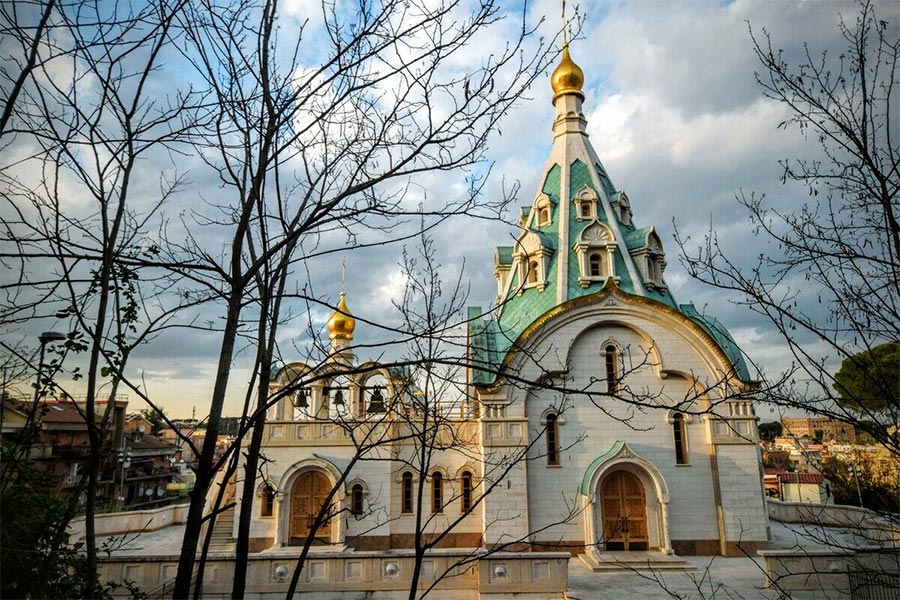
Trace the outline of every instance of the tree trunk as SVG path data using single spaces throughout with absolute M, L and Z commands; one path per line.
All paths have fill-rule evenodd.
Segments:
M 249 541 L 250 523 L 252 518 L 253 502 L 256 490 L 256 475 L 265 422 L 265 404 L 268 396 L 261 389 L 269 383 L 261 375 L 258 408 L 259 413 L 253 421 L 253 427 L 251 439 L 246 456 L 244 480 L 242 489 L 235 562 L 235 569 L 232 594 L 232 599 L 243 600 L 246 582 L 247 564 L 247 558 L 249 551 Z
M 191 582 L 196 560 L 196 553 L 203 523 L 203 513 L 207 491 L 214 478 L 214 456 L 222 411 L 230 373 L 232 359 L 238 330 L 241 307 L 241 295 L 232 289 L 222 339 L 216 381 L 211 402 L 206 434 L 199 458 L 195 484 L 191 497 L 173 594 L 174 600 L 187 600 L 190 596 Z

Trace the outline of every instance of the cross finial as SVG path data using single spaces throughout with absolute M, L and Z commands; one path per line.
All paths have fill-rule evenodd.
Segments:
M 345 283 L 346 261 L 346 257 L 342 257 L 342 270 L 341 291 L 345 293 Z
M 566 4 L 565 0 L 561 0 L 562 10 L 562 16 L 563 32 L 562 30 L 563 38 L 563 45 L 564 47 L 568 45 L 568 29 L 566 17 Z

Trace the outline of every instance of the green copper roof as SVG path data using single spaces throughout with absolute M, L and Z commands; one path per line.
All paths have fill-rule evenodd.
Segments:
M 617 191 L 613 185 L 611 181 L 604 168 L 598 162 L 595 166 L 602 186 L 606 195 L 608 199 L 615 195 Z
M 627 248 L 631 250 L 644 247 L 647 242 L 647 236 L 653 229 L 652 225 L 638 229 L 626 230 L 624 233 L 624 238 Z
M 645 262 L 638 264 L 634 253 L 644 261 L 641 250 L 647 246 L 653 227 L 639 227 L 630 222 L 626 226 L 620 221 L 623 192 L 616 189 L 603 166 L 593 158 L 577 159 L 589 156 L 594 152 L 572 150 L 579 143 L 589 144 L 585 138 L 561 140 L 557 138 L 556 156 L 564 157 L 565 164 L 553 164 L 546 172 L 538 194 L 545 194 L 550 200 L 551 217 L 549 224 L 539 225 L 534 205 L 521 207 L 519 224 L 522 230 L 519 238 L 531 249 L 534 239 L 522 236 L 537 236 L 542 251 L 540 257 L 544 278 L 542 284 L 522 288 L 520 268 L 503 269 L 499 274 L 508 278 L 499 301 L 496 318 L 482 318 L 480 309 L 469 310 L 469 326 L 470 358 L 484 369 L 473 369 L 473 383 L 487 386 L 496 380 L 499 368 L 515 342 L 530 326 L 558 305 L 581 298 L 588 302 L 606 286 L 608 281 L 579 281 L 582 276 L 580 264 L 581 256 L 576 250 L 585 229 L 598 222 L 616 239 L 614 245 L 606 248 L 612 255 L 615 288 L 627 295 L 652 299 L 682 313 L 704 330 L 721 348 L 734 366 L 736 374 L 745 382 L 751 379 L 738 347 L 725 328 L 715 319 L 699 315 L 692 305 L 678 305 L 665 284 L 644 281 Z M 596 220 L 580 218 L 573 199 L 585 188 L 591 189 L 597 197 Z M 495 264 L 504 266 L 516 264 L 516 247 L 502 246 L 496 249 Z M 562 256 L 566 257 L 565 270 L 561 272 Z
M 513 246 L 500 246 L 496 248 L 496 254 L 499 264 L 507 265 L 512 264 L 513 260 Z
M 750 381 L 750 374 L 740 349 L 724 325 L 712 316 L 700 314 L 692 304 L 683 304 L 678 307 L 681 312 L 693 320 L 712 337 L 730 360 L 738 377 L 743 381 Z
M 584 474 L 580 492 L 585 495 L 590 495 L 589 492 L 590 480 L 597 468 L 602 464 L 617 454 L 621 450 L 624 445 L 624 441 L 616 440 L 608 451 L 598 457 L 589 465 Z

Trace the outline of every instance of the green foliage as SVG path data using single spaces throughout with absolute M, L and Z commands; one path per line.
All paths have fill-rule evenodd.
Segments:
M 877 346 L 868 351 L 862 352 L 845 359 L 835 376 L 834 388 L 840 396 L 839 402 L 844 406 L 857 410 L 882 411 L 888 408 L 897 409 L 900 404 L 900 342 L 892 342 Z
M 157 434 L 162 429 L 167 426 L 163 416 L 165 415 L 165 411 L 161 408 L 157 410 L 150 408 L 139 411 L 151 426 L 151 434 Z
M 897 513 L 899 501 L 896 472 L 893 478 L 878 470 L 871 459 L 863 457 L 856 461 L 830 457 L 822 465 L 822 473 L 831 483 L 834 500 L 836 504 L 859 506 L 861 497 L 862 507 L 873 510 Z
M 787 471 L 793 470 L 793 465 L 790 459 L 789 453 L 785 451 L 780 451 L 776 452 L 765 452 L 763 455 L 763 461 L 764 467 L 780 469 Z
M 0 498 L 0 592 L 1 598 L 79 598 L 84 594 L 87 573 L 87 562 L 80 543 L 69 546 L 66 530 L 70 519 L 68 498 L 58 496 L 59 481 L 27 459 L 17 463 L 4 483 Z M 125 587 L 131 598 L 138 600 L 147 596 L 132 586 L 104 585 L 96 580 L 92 597 L 111 600 L 114 587 Z M 9 456 L 8 448 L 4 448 L 4 456 Z

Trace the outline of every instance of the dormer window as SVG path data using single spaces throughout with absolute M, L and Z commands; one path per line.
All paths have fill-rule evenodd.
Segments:
M 552 224 L 552 203 L 549 197 L 545 194 L 541 194 L 535 201 L 534 208 L 537 211 L 535 227 L 544 227 Z
M 574 248 L 578 258 L 580 273 L 578 281 L 584 289 L 593 283 L 603 283 L 610 277 L 614 277 L 614 256 L 615 246 L 614 239 L 610 231 L 602 223 L 595 221 L 583 230 Z
M 624 191 L 617 193 L 616 211 L 618 218 L 622 224 L 628 227 L 632 227 L 632 219 L 631 221 L 632 213 L 630 207 L 630 203 L 627 196 Z
M 584 186 L 575 196 L 574 201 L 576 206 L 575 211 L 577 220 L 591 220 L 596 219 L 597 211 L 597 205 L 598 197 L 595 191 L 588 186 Z
M 549 207 L 542 207 L 539 211 L 539 226 L 545 226 L 551 224 L 551 213 Z
M 663 273 L 666 265 L 665 256 L 661 241 L 653 228 L 648 228 L 643 246 L 631 251 L 643 275 L 644 283 L 650 287 L 665 287 L 663 277 Z
M 537 261 L 530 261 L 528 264 L 528 269 L 526 279 L 526 283 L 530 285 L 538 283 L 538 279 L 539 265 Z
M 552 242 L 533 231 L 526 231 L 519 239 L 513 253 L 513 257 L 518 274 L 518 294 L 529 288 L 535 288 L 539 291 L 543 291 L 546 286 L 548 273 L 550 266 L 550 259 L 554 250 L 549 246 Z
M 498 286 L 498 297 L 503 295 L 509 279 L 513 262 L 513 247 L 496 247 L 494 259 L 494 273 Z

